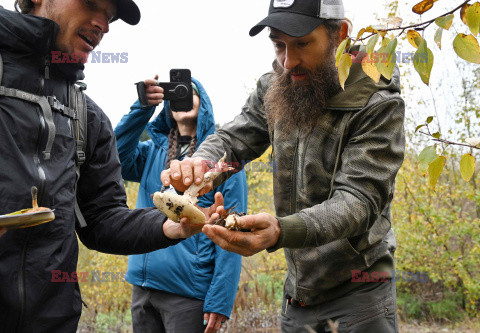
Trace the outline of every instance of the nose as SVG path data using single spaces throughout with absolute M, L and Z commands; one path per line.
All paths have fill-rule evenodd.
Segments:
M 92 25 L 99 29 L 103 34 L 108 33 L 109 31 L 109 22 L 106 15 L 102 13 L 98 12 L 99 13 L 96 13 L 92 20 Z
M 283 67 L 286 69 L 290 70 L 298 66 L 300 63 L 301 62 L 299 56 L 297 52 L 296 52 L 292 49 L 287 47 L 285 54 L 285 58 L 283 60 Z

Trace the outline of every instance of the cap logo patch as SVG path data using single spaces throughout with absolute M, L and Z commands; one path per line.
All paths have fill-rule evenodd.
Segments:
M 292 6 L 295 1 L 296 0 L 274 0 L 273 3 L 273 7 L 276 8 L 286 8 Z

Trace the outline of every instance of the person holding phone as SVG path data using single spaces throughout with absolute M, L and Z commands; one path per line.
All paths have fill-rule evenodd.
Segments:
M 130 256 L 126 280 L 133 285 L 132 302 L 132 324 L 135 332 L 216 332 L 230 315 L 237 289 L 241 267 L 241 256 L 225 251 L 211 241 L 203 234 L 198 234 L 168 249 L 139 255 Z M 125 180 L 140 183 L 137 203 L 137 207 L 153 207 L 151 194 L 162 189 L 160 178 L 161 171 L 169 167 L 172 160 L 181 160 L 192 155 L 200 143 L 215 131 L 215 125 L 212 104 L 202 84 L 197 80 L 192 78 L 193 94 L 193 109 L 187 112 L 177 112 L 171 109 L 171 101 L 163 101 L 163 89 L 157 85 L 158 76 L 153 79 L 145 80 L 146 94 L 149 106 L 143 109 L 137 100 L 132 106 L 129 114 L 125 115 L 116 128 L 117 145 L 122 166 L 122 175 Z M 235 211 L 246 212 L 247 206 L 247 189 L 245 172 L 241 171 L 233 176 L 216 190 L 223 194 L 226 208 L 235 207 Z M 213 199 L 213 193 L 199 197 L 199 206 L 209 206 Z M 153 121 L 149 122 L 158 104 L 163 102 L 164 106 L 161 112 Z M 140 138 L 145 129 L 149 136 L 149 140 L 141 142 Z

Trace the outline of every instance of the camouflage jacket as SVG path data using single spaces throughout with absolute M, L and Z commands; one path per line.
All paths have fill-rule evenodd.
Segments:
M 295 130 L 280 139 L 276 130 L 270 136 L 266 120 L 263 99 L 272 74 L 264 74 L 258 82 L 256 90 L 250 95 L 240 115 L 205 140 L 195 155 L 210 160 L 217 160 L 227 151 L 227 161 L 240 162 L 257 158 L 273 144 L 274 182 L 274 203 L 281 230 L 281 235 L 276 245 L 268 251 L 284 247 L 288 270 L 285 283 L 285 293 L 297 300 L 310 305 L 317 304 L 339 297 L 355 287 L 352 277 L 352 270 L 393 270 L 393 255 L 396 248 L 396 243 L 391 224 L 390 213 L 396 174 L 403 162 L 405 145 L 404 128 L 404 102 L 400 95 L 399 71 L 396 67 L 391 81 L 383 78 L 377 84 L 364 74 L 359 63 L 354 63 L 344 90 L 329 100 L 314 130 L 307 135 L 301 130 Z

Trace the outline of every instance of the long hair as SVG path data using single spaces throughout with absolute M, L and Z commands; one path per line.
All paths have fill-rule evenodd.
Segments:
M 168 150 L 168 157 L 166 165 L 166 169 L 170 167 L 170 163 L 176 158 L 177 153 L 179 132 L 177 126 L 176 122 L 173 117 L 170 109 L 168 115 L 172 124 L 172 127 L 169 133 L 168 138 L 169 145 Z M 197 140 L 196 136 L 193 136 L 188 150 L 187 157 L 191 157 L 194 153 L 197 147 Z

